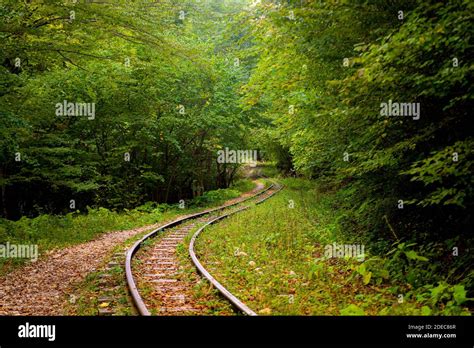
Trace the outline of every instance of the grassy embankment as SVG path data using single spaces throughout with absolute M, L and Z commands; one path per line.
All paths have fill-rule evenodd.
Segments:
M 348 239 L 338 224 L 338 216 L 343 213 L 337 203 L 337 192 L 321 190 L 317 183 L 301 179 L 283 179 L 286 188 L 277 195 L 258 207 L 235 215 L 205 230 L 198 240 L 197 249 L 201 261 L 220 282 L 258 313 L 284 315 L 439 315 L 470 314 L 466 306 L 466 292 L 463 285 L 446 283 L 439 275 L 439 283 L 427 284 L 415 288 L 406 282 L 397 280 L 408 271 L 396 266 L 398 261 L 409 262 L 408 266 L 417 271 L 431 261 L 415 252 L 408 243 L 399 243 L 392 246 L 392 252 L 385 255 L 371 255 L 371 245 L 364 245 L 365 256 L 364 261 L 349 257 L 328 258 L 325 254 L 325 247 L 335 242 L 339 244 L 364 244 L 363 237 Z

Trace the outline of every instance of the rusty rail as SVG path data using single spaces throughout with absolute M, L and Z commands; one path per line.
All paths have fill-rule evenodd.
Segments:
M 177 219 L 154 230 L 149 233 L 136 242 L 127 252 L 126 256 L 125 265 L 126 282 L 132 298 L 133 302 L 141 316 L 150 316 L 151 314 L 147 308 L 138 290 L 132 271 L 132 259 L 135 254 L 140 248 L 143 242 L 150 238 L 167 229 L 175 227 L 183 223 L 214 212 L 220 211 L 238 205 L 255 198 L 263 194 L 272 188 L 275 184 L 271 184 L 266 188 L 249 197 L 231 204 L 224 205 L 216 208 L 210 209 Z

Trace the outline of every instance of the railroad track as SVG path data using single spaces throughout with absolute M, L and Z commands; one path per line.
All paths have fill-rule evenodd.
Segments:
M 148 298 L 149 294 L 145 295 L 141 294 L 138 288 L 138 283 L 132 269 L 132 261 L 137 252 L 151 239 L 158 236 L 163 236 L 151 248 L 146 250 L 146 255 L 141 262 L 141 280 L 146 282 L 153 289 L 152 294 L 154 298 L 159 300 L 160 306 L 158 313 L 164 315 L 189 314 L 199 311 L 188 298 L 189 289 L 179 281 L 177 274 L 179 267 L 179 262 L 176 250 L 178 246 L 193 229 L 200 226 L 192 237 L 188 251 L 192 262 L 200 274 L 210 282 L 238 311 L 248 315 L 257 315 L 237 298 L 213 277 L 203 266 L 199 261 L 194 250 L 195 242 L 199 235 L 206 227 L 241 211 L 248 209 L 252 206 L 250 202 L 255 200 L 255 204 L 260 204 L 281 190 L 284 187 L 273 182 L 270 186 L 257 192 L 251 196 L 226 205 L 189 215 L 162 226 L 146 235 L 138 241 L 127 251 L 125 263 L 126 282 L 134 304 L 139 314 L 145 316 L 151 316 Z

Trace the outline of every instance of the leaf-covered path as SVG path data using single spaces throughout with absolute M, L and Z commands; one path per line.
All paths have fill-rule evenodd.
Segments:
M 89 273 L 102 266 L 109 254 L 117 244 L 121 243 L 139 233 L 158 227 L 160 224 L 150 225 L 130 230 L 106 233 L 93 241 L 53 251 L 47 256 L 5 275 L 0 278 L 0 315 L 62 315 L 64 306 L 68 300 L 68 296 L 73 295 L 71 291 L 73 285 L 82 280 Z
M 73 289 L 75 284 L 83 280 L 89 274 L 105 264 L 106 260 L 115 247 L 136 235 L 156 228 L 166 223 L 164 220 L 159 223 L 124 231 L 109 232 L 90 242 L 52 251 L 45 257 L 41 257 L 38 261 L 17 269 L 0 277 L 0 315 L 65 315 L 64 309 L 67 302 L 74 294 Z M 223 204 L 230 204 L 246 198 L 263 188 L 265 184 L 255 179 L 255 186 L 251 191 L 244 193 L 236 198 L 227 201 Z

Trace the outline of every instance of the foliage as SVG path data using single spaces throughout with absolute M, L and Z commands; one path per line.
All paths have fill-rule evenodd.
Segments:
M 263 135 L 262 143 L 279 142 L 268 147 L 267 157 L 277 161 L 277 167 L 288 173 L 293 169 L 298 175 L 313 179 L 338 193 L 334 207 L 338 230 L 345 231 L 341 238 L 360 240 L 373 248 L 372 253 L 384 257 L 395 242 L 400 247 L 416 243 L 430 259 L 430 263 L 418 260 L 414 249 L 397 250 L 393 256 L 393 270 L 400 266 L 399 274 L 403 274 L 406 264 L 413 272 L 407 282 L 412 283 L 416 273 L 425 267 L 432 273 L 425 272 L 420 282 L 431 282 L 440 275 L 460 280 L 466 276 L 463 269 L 473 262 L 467 251 L 472 248 L 473 175 L 472 138 L 469 119 L 473 103 L 473 88 L 472 39 L 474 6 L 472 1 L 452 1 L 444 3 L 436 1 L 388 1 L 290 2 L 281 5 L 263 0 L 247 18 L 252 31 L 247 35 L 256 47 L 248 54 L 257 61 L 248 83 L 243 87 L 242 104 L 244 108 L 258 114 L 262 121 L 256 127 Z M 383 103 L 419 103 L 420 115 L 386 116 L 381 112 Z M 453 247 L 464 251 L 457 257 L 452 257 Z M 451 268 L 438 266 L 447 260 Z
M 2 50 L 0 54 L 0 85 L 0 125 L 2 141 L 0 147 L 0 180 L 1 190 L 0 211 L 3 217 L 11 219 L 42 214 L 66 214 L 75 210 L 85 211 L 87 206 L 117 209 L 130 209 L 149 201 L 170 203 L 192 198 L 204 191 L 229 187 L 235 177 L 236 165 L 216 163 L 219 148 L 247 149 L 246 121 L 238 102 L 237 88 L 246 77 L 246 66 L 236 67 L 228 62 L 236 56 L 228 47 L 233 39 L 214 35 L 215 31 L 224 31 L 227 19 L 232 23 L 235 4 L 196 3 L 190 0 L 177 5 L 168 0 L 149 5 L 142 2 L 100 3 L 52 1 L 31 3 L 6 0 L 0 3 Z M 64 102 L 95 103 L 95 115 L 91 117 L 57 116 L 55 104 Z M 185 20 L 180 19 L 181 11 L 185 12 Z

